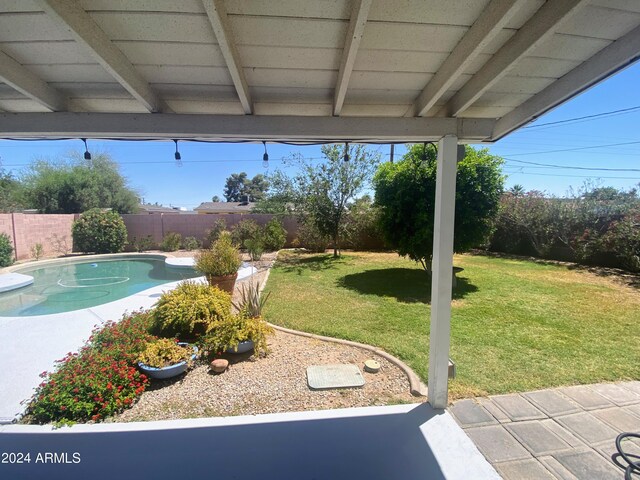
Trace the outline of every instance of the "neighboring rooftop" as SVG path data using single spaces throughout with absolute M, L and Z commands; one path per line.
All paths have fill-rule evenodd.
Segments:
M 138 213 L 146 213 L 150 214 L 165 213 L 180 213 L 184 210 L 178 207 L 167 207 L 160 205 L 146 204 L 138 205 Z
M 197 213 L 203 214 L 214 213 L 250 213 L 255 206 L 255 202 L 204 202 L 194 209 Z

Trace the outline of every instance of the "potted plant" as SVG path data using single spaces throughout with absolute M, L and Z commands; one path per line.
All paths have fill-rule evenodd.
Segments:
M 205 275 L 209 284 L 227 292 L 233 294 L 235 283 L 239 268 L 242 262 L 239 250 L 233 245 L 231 234 L 226 231 L 222 231 L 218 239 L 211 246 L 208 250 L 203 250 L 197 254 L 195 262 L 195 269 Z
M 256 282 L 255 284 L 251 283 L 243 286 L 240 304 L 234 306 L 238 313 L 229 316 L 217 324 L 204 338 L 203 343 L 206 349 L 215 353 L 225 351 L 229 353 L 244 353 L 253 349 L 257 355 L 264 355 L 268 354 L 267 335 L 273 333 L 273 329 L 262 319 L 262 310 L 270 294 L 260 297 L 260 284 Z
M 148 343 L 145 349 L 140 355 L 138 359 L 138 368 L 149 377 L 157 379 L 167 379 L 181 374 L 185 372 L 197 355 L 198 349 L 196 347 L 184 342 L 177 342 L 173 339 L 158 339 L 158 340 Z

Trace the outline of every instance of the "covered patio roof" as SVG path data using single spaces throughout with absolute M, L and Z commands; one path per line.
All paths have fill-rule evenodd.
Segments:
M 0 137 L 183 138 L 231 141 L 235 140 L 420 142 L 454 134 L 460 142 L 493 142 L 636 60 L 640 55 L 640 4 L 635 0 L 287 0 L 276 1 L 216 0 L 4 0 L 0 5 L 0 111 Z

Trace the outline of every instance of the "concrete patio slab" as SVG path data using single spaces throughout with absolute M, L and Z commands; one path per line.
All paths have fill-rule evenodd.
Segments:
M 640 432 L 640 417 L 637 416 L 620 408 L 613 408 L 611 409 L 599 410 L 590 412 L 596 417 L 615 429 L 618 433 L 627 432 Z
M 618 406 L 622 406 L 640 403 L 640 395 L 637 394 L 616 384 L 599 384 L 591 386 L 594 391 L 606 398 Z
M 556 477 L 549 472 L 538 460 L 532 459 L 528 459 L 524 460 L 521 460 L 509 462 L 504 462 L 496 465 L 496 469 L 505 480 L 554 480 Z
M 483 397 L 478 399 L 481 406 L 485 408 L 487 412 L 488 412 L 499 422 L 503 424 L 511 422 L 511 419 L 489 398 Z
M 501 426 L 498 425 L 494 426 L 490 426 L 471 428 L 464 430 L 473 441 L 481 452 L 490 462 L 495 463 L 532 458 L 527 450 L 509 433 Z
M 640 404 L 635 404 L 637 405 L 632 405 L 623 407 L 623 410 L 630 412 L 635 415 L 639 417 L 640 417 Z
M 554 477 L 561 480 L 576 480 L 576 477 L 561 464 L 555 458 L 551 456 L 544 456 L 537 459 L 547 470 L 551 472 Z
M 621 387 L 631 391 L 635 393 L 640 396 L 640 381 L 632 381 L 630 382 L 626 382 L 622 384 L 620 384 Z
M 613 456 L 617 456 L 618 452 L 616 447 L 615 442 L 608 441 L 600 444 L 593 445 L 594 450 L 601 454 L 606 461 L 611 461 Z M 622 444 L 623 450 L 627 453 L 640 456 L 640 441 L 633 441 L 625 440 Z M 623 465 L 624 463 L 623 459 L 622 461 Z
M 617 469 L 611 462 L 607 462 L 600 454 L 590 448 L 589 450 L 581 452 L 569 452 L 554 455 L 554 458 L 565 468 L 579 480 L 618 480 L 622 479 L 621 470 Z
M 449 410 L 454 416 L 462 428 L 475 427 L 497 424 L 497 420 L 484 408 L 476 401 L 472 399 L 467 399 L 455 403 Z
M 560 388 L 559 392 L 568 397 L 579 405 L 583 410 L 590 410 L 614 406 L 613 403 L 584 384 L 579 386 Z
M 546 419 L 539 422 L 572 447 L 575 448 L 585 447 L 586 445 L 584 442 L 574 435 L 568 430 L 558 423 L 557 423 L 556 419 Z
M 547 418 L 547 415 L 542 412 L 522 396 L 518 394 L 509 394 L 489 397 L 512 421 L 522 421 Z
M 617 435 L 617 432 L 589 412 L 581 412 L 583 413 L 574 414 L 557 418 L 556 420 L 575 435 L 589 445 L 606 441 L 613 441 Z
M 533 456 L 541 456 L 569 450 L 573 447 L 556 435 L 541 422 L 535 421 L 527 422 L 516 422 L 505 425 L 506 430 L 510 432 Z
M 566 397 L 553 390 L 541 390 L 532 392 L 524 393 L 523 396 L 543 412 L 549 416 L 562 415 L 580 412 L 581 408 Z

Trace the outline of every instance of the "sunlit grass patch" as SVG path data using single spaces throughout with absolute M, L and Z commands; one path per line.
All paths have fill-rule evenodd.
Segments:
M 567 266 L 472 255 L 461 255 L 455 257 L 455 265 L 465 268 L 459 275 L 452 310 L 451 357 L 456 362 L 458 376 L 451 384 L 451 398 L 529 390 L 554 386 L 640 378 L 640 290 L 627 286 L 611 277 L 603 277 Z M 426 381 L 428 369 L 430 290 L 429 278 L 418 265 L 391 253 L 350 252 L 335 260 L 330 254 L 312 255 L 283 251 L 271 273 L 267 288 L 272 293 L 266 312 L 268 321 L 290 328 L 376 345 L 404 360 Z

